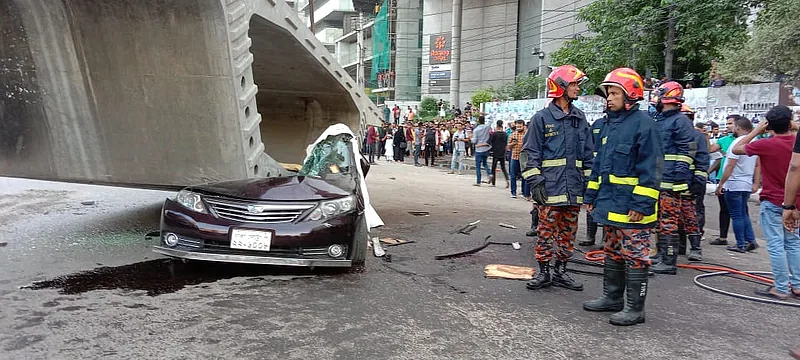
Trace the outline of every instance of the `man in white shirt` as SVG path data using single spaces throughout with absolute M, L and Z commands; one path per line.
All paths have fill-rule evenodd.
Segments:
M 758 168 L 758 156 L 735 155 L 732 151 L 728 151 L 726 155 L 725 168 L 716 192 L 724 195 L 733 224 L 734 233 L 736 238 L 736 245 L 726 248 L 730 251 L 745 253 L 758 247 L 756 243 L 752 226 L 747 209 L 748 200 L 751 194 L 756 192 L 760 185 L 760 172 Z M 742 117 L 734 121 L 734 134 L 736 138 L 730 148 L 734 148 L 743 138 L 753 130 L 753 124 L 749 119 Z
M 440 130 L 440 139 L 443 146 L 444 153 L 446 154 L 450 152 L 450 132 L 445 125 L 441 125 Z

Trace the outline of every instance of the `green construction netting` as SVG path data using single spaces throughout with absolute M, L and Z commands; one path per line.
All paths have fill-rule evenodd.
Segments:
M 370 82 L 376 82 L 378 73 L 389 70 L 390 58 L 390 41 L 389 37 L 388 0 L 383 3 L 375 19 L 372 36 L 372 54 L 373 56 Z

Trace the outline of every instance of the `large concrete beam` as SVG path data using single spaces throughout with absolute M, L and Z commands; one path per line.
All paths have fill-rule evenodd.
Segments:
M 177 186 L 202 182 L 280 175 L 285 172 L 279 162 L 300 163 L 306 146 L 331 124 L 342 122 L 358 132 L 366 122 L 377 122 L 381 115 L 351 77 L 344 71 L 283 0 L 201 0 L 187 1 L 153 0 L 0 0 L 0 175 L 58 180 L 124 184 L 135 186 Z

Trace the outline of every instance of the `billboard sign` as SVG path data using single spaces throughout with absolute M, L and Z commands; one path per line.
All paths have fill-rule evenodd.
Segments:
M 450 64 L 452 52 L 451 35 L 450 33 L 442 33 L 444 34 L 430 35 L 429 64 L 433 65 L 438 64 Z

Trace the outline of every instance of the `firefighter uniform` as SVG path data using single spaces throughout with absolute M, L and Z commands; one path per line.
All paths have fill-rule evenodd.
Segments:
M 587 211 L 586 213 L 587 233 L 586 240 L 578 244 L 584 246 L 594 246 L 596 242 L 596 236 L 598 228 L 598 223 L 594 221 L 592 217 L 591 212 Z M 596 120 L 592 125 L 592 132 L 593 144 L 597 147 L 600 142 L 600 128 L 605 120 L 605 116 L 604 118 Z M 596 151 L 593 152 L 593 157 L 596 156 Z M 601 233 L 601 238 L 603 235 Z
M 554 285 L 560 285 L 556 280 L 560 273 L 565 273 L 567 261 L 572 255 L 579 215 L 586 183 L 585 177 L 591 169 L 593 145 L 591 130 L 583 112 L 573 105 L 568 106 L 570 112 L 566 113 L 552 101 L 548 107 L 536 113 L 532 119 L 525 137 L 523 151 L 527 156 L 523 177 L 528 183 L 531 189 L 544 183 L 547 195 L 546 203 L 539 207 L 539 219 L 538 236 L 535 254 L 543 274 L 547 269 L 552 256 L 556 257 Z M 571 282 L 575 286 L 563 286 L 576 290 L 582 289 L 582 284 Z
M 690 166 L 693 175 L 688 191 L 681 193 L 681 215 L 679 223 L 679 228 L 681 231 L 681 241 L 679 247 L 683 247 L 683 251 L 679 250 L 679 254 L 685 253 L 685 239 L 688 239 L 690 247 L 690 253 L 687 260 L 694 261 L 702 261 L 701 241 L 702 235 L 698 222 L 698 216 L 696 206 L 697 199 L 704 197 L 708 178 L 708 169 L 710 158 L 707 139 L 700 131 L 693 130 L 693 141 L 690 152 L 693 162 Z
M 659 131 L 664 152 L 664 159 L 663 178 L 660 185 L 659 208 L 659 221 L 657 247 L 657 256 L 660 261 L 651 270 L 656 273 L 669 274 L 677 274 L 677 269 L 676 265 L 680 241 L 680 223 L 682 218 L 691 214 L 683 214 L 680 194 L 688 191 L 693 178 L 693 173 L 690 169 L 693 165 L 692 148 L 696 149 L 694 137 L 694 131 L 690 120 L 677 108 L 657 112 L 654 117 Z M 682 94 L 683 90 L 676 82 L 668 82 L 658 87 L 653 101 L 657 103 L 657 109 L 661 110 L 663 103 L 675 104 L 679 105 L 683 100 Z M 693 206 L 691 213 L 694 214 Z
M 603 296 L 595 300 L 585 302 L 582 307 L 588 311 L 615 311 L 608 320 L 612 324 L 622 326 L 634 325 L 645 321 L 644 305 L 647 294 L 650 237 L 653 227 L 657 225 L 659 188 L 662 180 L 664 156 L 656 123 L 644 112 L 639 110 L 637 102 L 643 100 L 643 82 L 640 75 L 630 68 L 618 68 L 608 74 L 598 90 L 609 98 L 611 87 L 621 89 L 624 94 L 624 106 L 612 112 L 610 103 L 606 118 L 600 125 L 599 142 L 583 201 L 593 207 L 592 218 L 605 228 Z M 614 92 L 614 107 L 618 106 L 618 92 Z

